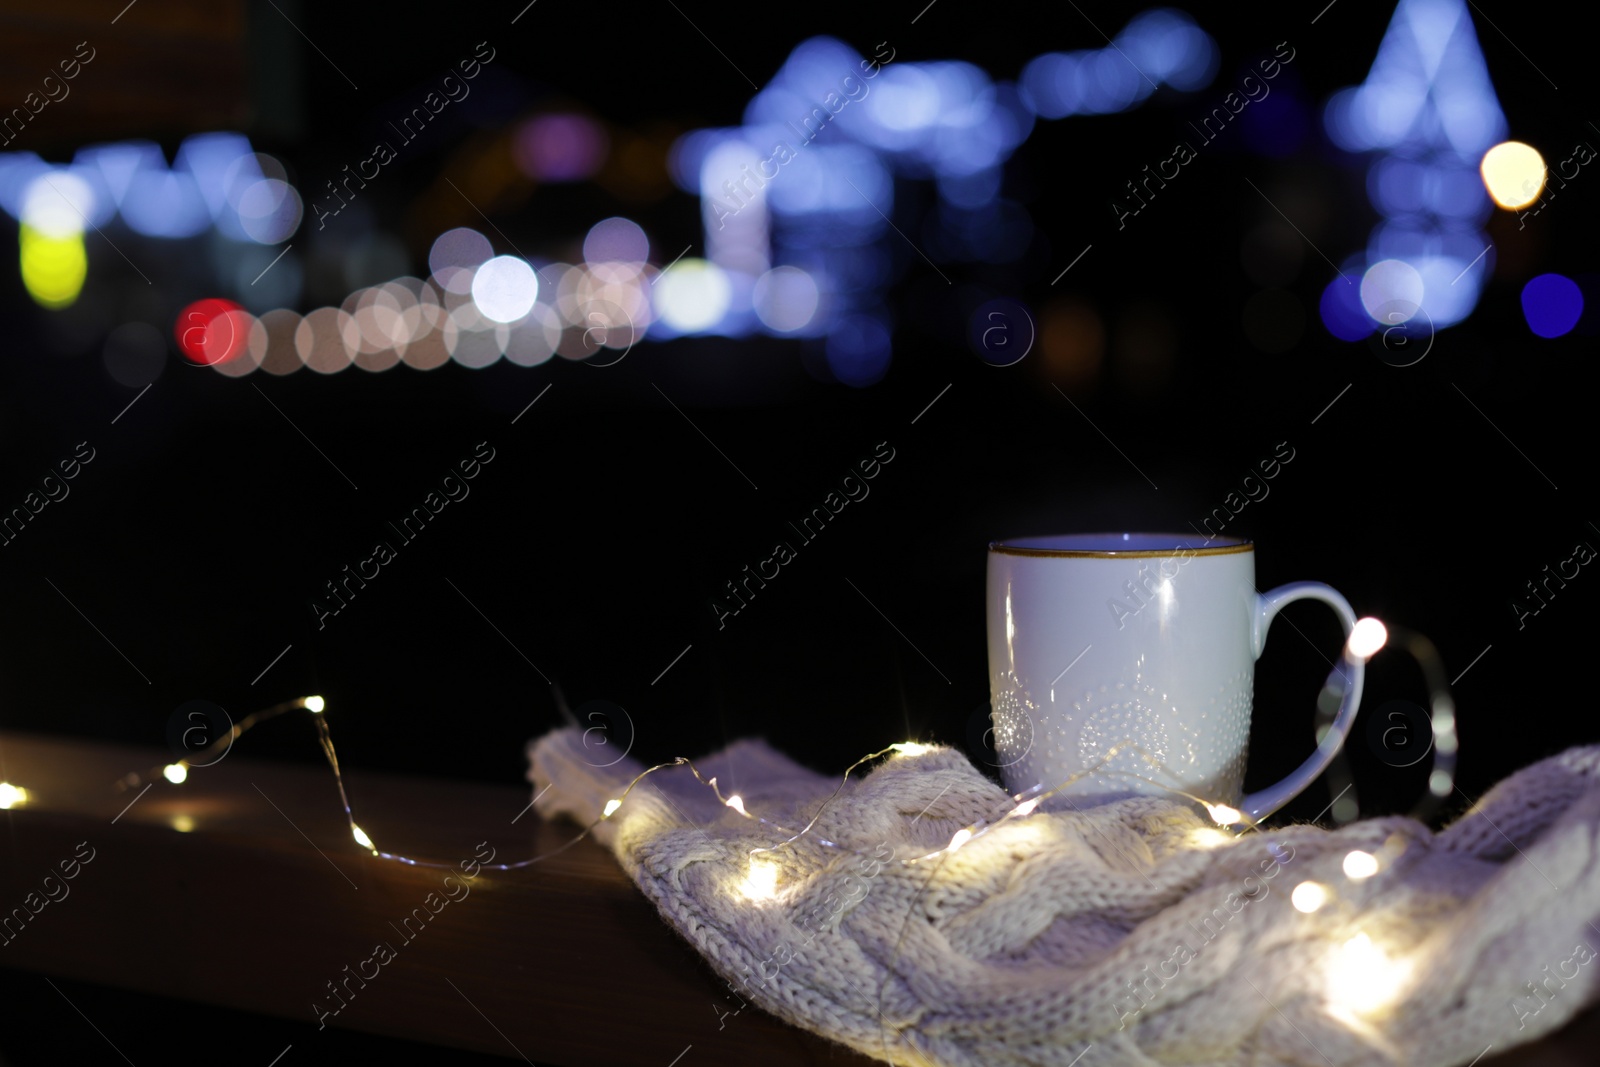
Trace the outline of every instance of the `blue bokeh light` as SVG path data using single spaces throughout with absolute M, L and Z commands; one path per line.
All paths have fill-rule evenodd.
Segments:
M 119 216 L 130 229 L 143 236 L 172 239 L 187 238 L 212 230 L 236 241 L 253 241 L 237 213 L 237 196 L 263 176 L 248 138 L 238 133 L 225 131 L 192 135 L 181 143 L 170 169 L 157 143 L 137 140 L 79 148 L 69 166 L 48 165 L 32 152 L 0 153 L 0 207 L 15 218 L 21 215 L 23 193 L 35 178 L 52 173 L 68 174 L 86 184 L 92 193 L 84 222 L 100 228 Z
M 0 206 L 15 219 L 21 219 L 23 196 L 35 178 L 54 169 L 33 152 L 18 152 L 0 155 Z
M 150 141 L 129 141 L 118 143 L 85 147 L 74 155 L 74 164 L 95 168 L 99 171 L 115 205 L 120 206 L 136 174 L 142 171 L 165 171 L 168 167 L 159 145 Z
M 1218 66 L 1216 43 L 1184 12 L 1159 8 L 1136 17 L 1103 49 L 1041 56 L 1026 65 L 1017 84 L 996 81 L 974 63 L 956 60 L 899 61 L 885 43 L 868 60 L 838 39 L 817 36 L 802 42 L 744 107 L 739 127 L 690 131 L 674 142 L 667 169 L 677 186 L 701 197 L 707 254 L 739 291 L 778 264 L 801 268 L 815 280 L 821 299 L 805 331 L 827 336 L 814 361 L 834 380 L 863 386 L 887 373 L 893 327 L 880 313 L 885 288 L 929 255 L 937 262 L 1011 263 L 1028 253 L 1037 231 L 1025 206 L 1002 198 L 1005 165 L 1040 119 L 1128 110 L 1164 87 L 1186 92 L 1209 84 Z M 728 315 L 704 332 L 726 335 L 745 328 L 780 333 L 736 300 Z M 903 181 L 936 182 L 939 200 L 932 212 L 921 209 L 926 200 L 899 187 Z M 888 241 L 891 227 L 915 235 L 920 245 L 911 250 Z
M 890 330 L 880 318 L 865 314 L 854 314 L 844 318 L 833 328 L 826 339 L 825 348 L 829 370 L 838 381 L 858 388 L 874 384 L 886 374 L 891 358 Z
M 1533 278 L 1524 287 L 1521 294 L 1522 309 L 1530 330 L 1541 338 L 1556 338 L 1571 332 L 1582 316 L 1584 301 L 1580 287 L 1573 280 L 1556 273 L 1546 273 Z
M 1493 210 L 1476 169 L 1484 151 L 1504 137 L 1507 128 L 1464 0 L 1399 0 L 1365 83 L 1336 92 L 1324 107 L 1324 126 L 1334 143 L 1350 152 L 1381 152 L 1368 171 L 1367 192 L 1383 221 L 1373 229 L 1359 271 L 1386 260 L 1397 260 L 1413 270 L 1421 291 L 1417 313 L 1434 329 L 1464 321 L 1476 306 L 1492 261 L 1490 241 L 1480 229 Z M 1357 327 L 1343 318 L 1343 306 L 1328 290 L 1322 301 L 1323 319 L 1332 334 L 1351 341 Z
M 1201 89 L 1213 80 L 1221 56 L 1214 41 L 1183 12 L 1171 9 L 1157 9 L 1137 15 L 1105 49 L 1043 54 L 1026 64 L 1020 78 L 1020 98 L 1037 117 L 1054 120 L 1078 114 L 1108 114 L 1123 111 L 1152 95 L 1161 84 L 1186 92 Z
M 1376 325 L 1362 306 L 1357 285 L 1340 277 L 1335 277 L 1324 290 L 1319 302 L 1319 314 L 1325 326 L 1332 335 L 1344 341 L 1357 341 L 1372 333 Z

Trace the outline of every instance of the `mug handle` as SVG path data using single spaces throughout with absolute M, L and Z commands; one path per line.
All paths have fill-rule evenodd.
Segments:
M 1255 823 L 1274 813 L 1309 786 L 1326 768 L 1343 745 L 1360 703 L 1364 679 L 1364 660 L 1346 655 L 1341 648 L 1342 666 L 1335 668 L 1345 680 L 1345 691 L 1335 717 L 1310 757 L 1297 769 L 1278 783 L 1243 797 L 1240 809 L 1246 820 Z M 1290 602 L 1302 599 L 1320 600 L 1335 609 L 1347 640 L 1357 622 L 1355 614 L 1343 596 L 1326 584 L 1315 582 L 1299 582 L 1281 586 L 1257 597 L 1255 621 L 1252 630 L 1252 653 L 1258 660 L 1263 651 L 1270 624 L 1281 609 Z

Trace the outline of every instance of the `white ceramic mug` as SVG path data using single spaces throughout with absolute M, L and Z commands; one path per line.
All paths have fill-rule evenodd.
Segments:
M 1014 793 L 1062 787 L 1062 795 L 1104 797 L 1133 794 L 1187 794 L 1253 823 L 1280 808 L 1314 781 L 1341 747 L 1361 699 L 1364 661 L 1341 651 L 1339 674 L 1343 695 L 1335 718 L 1311 756 L 1291 776 L 1248 797 L 1242 791 L 1252 704 L 1254 668 L 1273 618 L 1286 603 L 1303 598 L 1322 600 L 1337 612 L 1348 640 L 1357 618 L 1342 595 L 1322 583 L 1298 582 L 1261 594 L 1255 587 L 1253 544 L 1246 540 L 1145 533 L 1114 533 L 1018 538 L 989 545 L 987 615 L 994 743 L 1006 785 Z

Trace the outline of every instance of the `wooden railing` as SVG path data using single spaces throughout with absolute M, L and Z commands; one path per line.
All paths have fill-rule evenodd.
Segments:
M 28 800 L 3 814 L 10 828 L 0 847 L 0 966 L 546 1064 L 567 1065 L 732 1065 L 862 1067 L 872 1061 L 748 1007 L 738 1013 L 724 983 L 664 924 L 604 850 L 587 840 L 558 853 L 579 831 L 572 825 L 542 823 L 528 807 L 527 789 L 348 771 L 346 784 L 364 829 L 383 850 L 450 863 L 456 872 L 376 859 L 353 841 L 327 769 L 251 761 L 236 753 L 174 785 L 162 780 L 118 792 L 115 781 L 167 762 L 158 750 L 0 733 L 0 777 L 29 790 Z M 1477 1067 L 1558 1067 L 1591 1062 L 1600 1042 L 1600 1012 L 1592 1011 L 1536 1044 L 1483 1057 Z M 513 873 L 479 869 L 490 855 L 496 863 L 556 852 L 546 861 Z
M 556 851 L 578 834 L 578 827 L 540 823 L 526 789 L 346 771 L 347 787 L 364 829 L 383 850 L 452 864 L 456 873 L 374 858 L 351 839 L 331 774 L 324 768 L 252 762 L 235 753 L 213 766 L 193 769 L 186 782 L 117 791 L 112 783 L 170 760 L 157 751 L 5 733 L 0 736 L 0 777 L 28 790 L 28 801 L 2 814 L 10 829 L 0 844 L 0 966 L 508 1057 L 570 1066 L 668 1064 L 692 1044 L 685 1065 L 866 1065 L 865 1058 L 748 1007 L 741 1011 L 724 984 L 662 921 L 603 849 L 587 840 L 527 869 L 507 873 L 475 869 L 488 856 L 501 863 Z

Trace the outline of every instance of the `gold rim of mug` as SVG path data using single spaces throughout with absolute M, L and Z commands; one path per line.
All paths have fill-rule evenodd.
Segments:
M 1155 534 L 1142 536 L 1171 536 L 1175 542 L 1172 547 L 1159 549 L 1101 550 L 1079 549 L 1052 549 L 1020 547 L 1001 541 L 990 542 L 988 549 L 991 553 L 1021 556 L 1076 558 L 1169 558 L 1186 552 L 1192 555 L 1224 555 L 1253 551 L 1254 545 L 1250 539 L 1233 539 L 1233 544 L 1197 547 L 1177 542 L 1182 535 Z M 1113 534 L 1099 535 L 1091 534 L 1085 536 L 1117 536 Z

